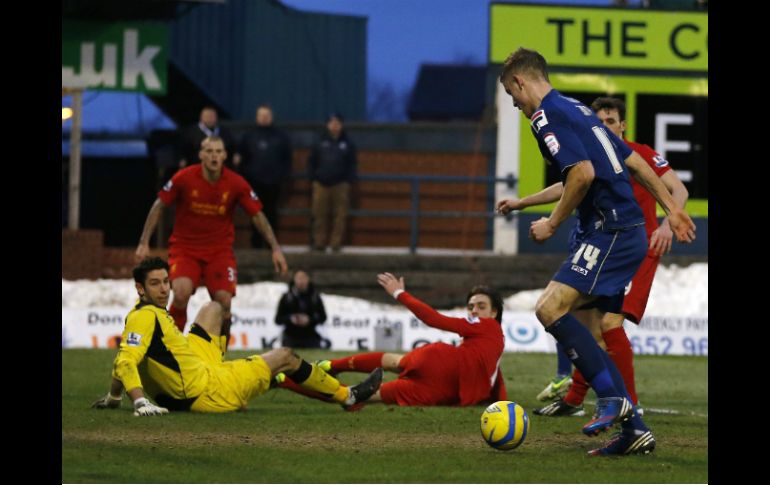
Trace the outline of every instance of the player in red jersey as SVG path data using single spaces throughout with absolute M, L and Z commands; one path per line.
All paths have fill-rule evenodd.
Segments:
M 262 204 L 247 182 L 238 174 L 223 166 L 227 155 L 222 138 L 210 136 L 202 140 L 200 154 L 201 163 L 180 170 L 160 191 L 149 213 L 135 255 L 138 262 L 148 255 L 150 237 L 164 208 L 176 202 L 176 213 L 173 231 L 169 241 L 169 260 L 173 299 L 169 311 L 180 331 L 184 329 L 187 318 L 187 303 L 200 284 L 205 285 L 212 299 L 221 304 L 224 310 L 223 335 L 229 335 L 231 301 L 236 292 L 237 276 L 236 262 L 232 246 L 234 241 L 233 215 L 237 204 L 243 207 L 272 249 L 272 260 L 277 272 L 285 274 L 288 270 L 285 258 L 269 223 L 261 210 Z
M 631 182 L 635 198 L 643 211 L 649 248 L 646 256 L 626 290 L 621 313 L 606 313 L 602 319 L 592 310 L 579 310 L 574 313 L 580 321 L 586 323 L 614 361 L 624 380 L 627 389 L 635 405 L 638 401 L 635 385 L 632 348 L 622 324 L 627 319 L 639 325 L 646 308 L 655 274 L 661 256 L 671 250 L 673 234 L 666 218 L 658 225 L 655 198 L 632 177 Z M 627 126 L 625 118 L 626 110 L 624 102 L 618 98 L 602 97 L 595 99 L 591 106 L 606 127 L 626 142 L 628 146 L 640 155 L 660 178 L 678 205 L 683 208 L 689 196 L 686 188 L 665 159 L 649 146 L 629 141 L 622 136 Z M 582 415 L 582 404 L 590 386 L 576 368 L 572 376 L 572 383 L 564 397 L 534 412 L 537 414 L 554 416 L 563 415 Z
M 329 361 L 318 362 L 319 366 L 332 375 L 348 371 L 368 373 L 380 367 L 387 371 L 399 373 L 398 379 L 382 384 L 378 392 L 368 399 L 366 403 L 380 402 L 402 406 L 428 406 L 432 405 L 465 406 L 508 399 L 505 384 L 499 367 L 504 347 L 504 336 L 501 326 L 503 307 L 502 299 L 498 293 L 484 286 L 477 286 L 471 289 L 466 300 L 468 313 L 467 317 L 450 317 L 440 314 L 428 305 L 405 291 L 404 277 L 397 278 L 390 273 L 378 274 L 378 283 L 423 322 L 432 327 L 456 333 L 463 337 L 462 345 L 456 346 L 440 342 L 428 344 L 404 354 L 377 352 L 358 354 Z M 292 384 L 287 377 L 280 385 L 307 395 L 311 394 Z M 357 409 L 363 404 L 357 403 L 351 410 Z

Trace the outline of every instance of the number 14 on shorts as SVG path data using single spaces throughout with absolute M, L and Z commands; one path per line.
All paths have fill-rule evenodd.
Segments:
M 571 269 L 585 275 L 597 264 L 600 252 L 600 249 L 590 244 L 582 243 L 580 247 L 575 254 L 571 261 L 573 265 Z M 586 261 L 585 268 L 578 266 L 578 263 L 582 257 Z

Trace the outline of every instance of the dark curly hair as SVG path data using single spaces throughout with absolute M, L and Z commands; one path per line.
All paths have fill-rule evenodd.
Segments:
M 159 257 L 147 257 L 139 263 L 140 264 L 133 269 L 133 275 L 134 281 L 143 285 L 145 284 L 148 273 L 154 270 L 163 269 L 169 272 L 169 265 L 165 260 Z

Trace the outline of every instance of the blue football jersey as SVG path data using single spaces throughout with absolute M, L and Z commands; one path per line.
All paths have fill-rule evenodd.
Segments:
M 644 224 L 643 212 L 634 198 L 629 171 L 624 161 L 633 152 L 623 141 L 606 128 L 591 109 L 578 101 L 563 95 L 553 88 L 544 98 L 531 119 L 531 128 L 537 140 L 541 153 L 548 162 L 557 164 L 565 181 L 568 168 L 584 160 L 589 160 L 594 167 L 595 178 L 588 192 L 577 208 L 578 232 L 585 232 L 600 228 L 604 230 L 615 230 Z

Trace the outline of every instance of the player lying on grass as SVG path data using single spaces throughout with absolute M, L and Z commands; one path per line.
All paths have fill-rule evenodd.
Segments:
M 243 409 L 251 399 L 267 391 L 274 376 L 283 372 L 304 388 L 315 391 L 346 407 L 367 399 L 378 390 L 382 379 L 382 369 L 374 369 L 366 380 L 353 387 L 345 386 L 316 365 L 303 360 L 289 348 L 281 348 L 245 358 L 225 361 L 225 336 L 221 334 L 224 311 L 220 304 L 212 301 L 204 305 L 187 335 L 182 334 L 166 310 L 170 292 L 168 264 L 160 258 L 146 258 L 133 271 L 139 301 L 127 316 L 118 353 L 114 361 L 110 391 L 105 396 L 93 403 L 92 408 L 120 408 L 123 389 L 132 400 L 135 416 L 161 415 L 171 411 L 227 412 Z M 147 395 L 153 397 L 157 405 L 147 399 Z
M 378 368 L 400 374 L 397 379 L 382 384 L 380 390 L 367 399 L 367 403 L 379 402 L 404 406 L 429 406 L 433 405 L 464 406 L 507 399 L 506 389 L 499 366 L 504 348 L 504 338 L 501 326 L 503 307 L 502 299 L 498 293 L 484 286 L 477 286 L 471 289 L 466 299 L 468 315 L 464 317 L 451 317 L 443 315 L 405 291 L 404 277 L 397 278 L 390 273 L 381 273 L 377 278 L 382 287 L 426 324 L 432 327 L 456 333 L 463 337 L 463 343 L 457 347 L 442 342 L 432 343 L 403 354 L 377 352 L 358 354 L 329 361 L 322 361 L 317 364 L 333 375 L 343 372 L 370 372 Z M 291 375 L 283 381 L 282 386 L 307 394 L 293 384 L 294 379 Z M 354 408 L 362 407 L 363 403 L 359 402 Z

